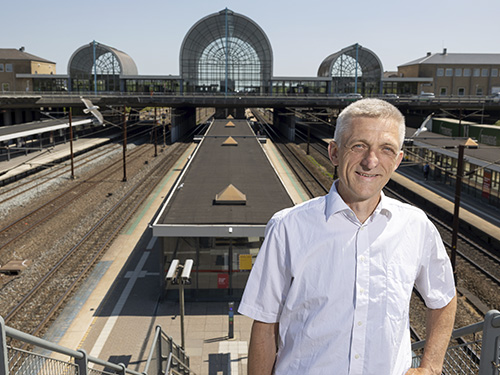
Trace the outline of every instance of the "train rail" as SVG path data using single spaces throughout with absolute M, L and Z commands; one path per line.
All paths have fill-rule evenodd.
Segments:
M 102 255 L 120 231 L 145 200 L 182 153 L 190 146 L 185 143 L 179 143 L 172 146 L 167 154 L 144 177 L 137 181 L 117 203 L 91 228 L 83 236 L 80 241 L 67 251 L 61 259 L 44 274 L 32 289 L 26 292 L 21 300 L 11 307 L 5 316 L 5 320 L 11 326 L 36 335 L 45 327 L 59 308 Z

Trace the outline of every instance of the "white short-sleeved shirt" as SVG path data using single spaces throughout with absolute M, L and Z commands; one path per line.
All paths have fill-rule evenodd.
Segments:
M 409 304 L 414 284 L 422 295 L 428 307 L 433 309 L 445 307 L 456 293 L 451 265 L 438 231 L 421 210 L 382 195 L 380 203 L 369 219 L 363 225 L 338 194 L 334 184 L 329 194 L 276 213 L 267 225 L 265 239 L 250 275 L 239 309 L 240 313 L 262 322 L 271 323 L 279 322 L 279 346 L 274 374 L 285 375 L 326 374 L 403 375 L 411 364 L 411 346 L 409 330 Z

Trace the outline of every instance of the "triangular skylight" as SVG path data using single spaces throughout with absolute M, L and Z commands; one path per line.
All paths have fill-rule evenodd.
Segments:
M 236 188 L 234 185 L 230 184 L 218 194 L 215 196 L 214 204 L 221 205 L 246 205 L 246 195 Z

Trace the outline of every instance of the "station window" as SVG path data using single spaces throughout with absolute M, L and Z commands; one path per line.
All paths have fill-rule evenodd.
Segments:
M 4 72 L 4 64 L 2 64 L 4 63 L 0 64 L 0 72 Z
M 482 96 L 483 94 L 483 88 L 481 87 L 477 87 L 476 91 L 476 95 L 478 96 Z
M 480 75 L 480 69 L 478 68 L 474 68 L 473 71 L 473 77 L 479 77 Z
M 438 77 L 442 77 L 444 74 L 444 69 L 442 68 L 437 68 L 437 70 L 436 74 Z
M 485 68 L 484 67 L 481 71 L 481 76 L 484 77 L 488 77 L 489 75 L 489 69 Z
M 464 76 L 466 77 L 470 77 L 471 75 L 471 69 L 469 68 L 465 68 L 464 71 Z
M 492 68 L 491 71 L 491 77 L 498 77 L 498 68 Z
M 440 90 L 440 96 L 446 96 L 447 94 L 447 87 L 441 87 Z
M 10 88 L 9 83 L 2 83 L 2 92 L 6 92 L 10 91 Z
M 463 87 L 459 87 L 461 88 L 458 88 L 457 94 L 460 96 L 464 96 L 465 94 L 465 88 Z
M 13 68 L 12 64 L 5 64 L 5 71 L 8 72 L 13 72 Z
M 457 77 L 461 77 L 462 75 L 462 68 L 456 68 L 455 71 L 455 76 Z
M 445 72 L 445 75 L 448 77 L 452 77 L 453 75 L 453 69 L 451 68 L 447 68 Z

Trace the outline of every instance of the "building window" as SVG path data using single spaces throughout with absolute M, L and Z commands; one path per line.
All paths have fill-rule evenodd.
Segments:
M 437 68 L 437 70 L 436 74 L 438 77 L 442 77 L 444 74 L 444 69 L 442 68 Z
M 440 96 L 446 96 L 447 94 L 447 88 L 445 87 L 441 87 L 440 90 Z
M 448 77 L 452 77 L 453 75 L 453 69 L 451 68 L 447 68 L 445 72 L 445 75 Z
M 458 87 L 458 92 L 457 92 L 459 96 L 464 96 L 465 94 L 465 89 L 464 87 L 460 87 L 459 89 Z
M 473 77 L 479 77 L 480 75 L 480 69 L 478 68 L 474 68 L 473 71 Z
M 9 83 L 2 83 L 2 92 L 6 92 L 10 91 Z
M 456 68 L 455 71 L 455 76 L 457 77 L 461 77 L 462 75 L 462 68 Z
M 470 77 L 471 75 L 471 69 L 469 68 L 465 68 L 464 71 L 464 76 L 466 77 Z
M 4 63 L 0 64 L 0 72 L 4 72 L 4 64 L 2 64 Z
M 13 72 L 13 68 L 12 64 L 5 64 L 6 73 L 7 72 Z
M 489 75 L 489 69 L 485 68 L 484 67 L 481 71 L 481 76 L 484 77 L 488 77 Z
M 477 87 L 476 90 L 476 95 L 478 96 L 482 96 L 483 94 L 483 88 L 481 87 Z
M 498 69 L 496 68 L 492 68 L 491 73 L 491 77 L 498 77 Z

